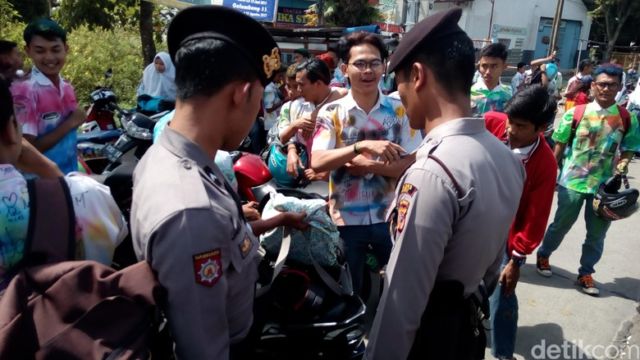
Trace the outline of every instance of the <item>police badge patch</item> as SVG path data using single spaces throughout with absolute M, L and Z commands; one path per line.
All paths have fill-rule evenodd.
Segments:
M 408 200 L 404 199 L 398 203 L 398 218 L 396 227 L 396 231 L 397 233 L 401 233 L 403 231 L 405 224 L 408 210 L 410 203 Z
M 208 287 L 213 287 L 218 281 L 222 275 L 222 270 L 221 253 L 220 249 L 216 249 L 204 253 L 193 255 L 193 263 L 196 283 Z

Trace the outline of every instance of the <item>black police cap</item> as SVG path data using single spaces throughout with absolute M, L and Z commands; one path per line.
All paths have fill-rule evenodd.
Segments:
M 426 42 L 433 44 L 440 43 L 450 37 L 465 32 L 457 25 L 462 13 L 462 8 L 452 8 L 450 10 L 439 12 L 424 19 L 417 24 L 406 34 L 403 37 L 395 51 L 391 57 L 388 72 L 394 72 L 403 62 L 409 58 L 418 47 Z M 437 49 L 437 47 L 432 48 Z
M 254 68 L 263 86 L 267 85 L 281 66 L 280 54 L 277 44 L 267 30 L 258 22 L 250 17 L 228 7 L 208 5 L 192 6 L 181 11 L 175 16 L 169 26 L 167 38 L 169 52 L 173 62 L 176 63 L 175 58 L 177 52 L 183 44 L 188 41 L 200 39 L 215 39 L 229 43 L 237 49 L 248 61 Z

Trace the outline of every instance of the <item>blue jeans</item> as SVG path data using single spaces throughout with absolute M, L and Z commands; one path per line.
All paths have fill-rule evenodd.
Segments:
M 377 258 L 378 264 L 382 266 L 386 265 L 389 259 L 392 246 L 388 223 L 377 223 L 379 224 L 366 225 L 338 226 L 339 231 L 345 245 L 345 254 L 348 265 L 352 275 L 354 293 L 360 294 L 361 290 L 364 273 L 366 257 L 369 245 L 371 246 L 373 255 Z
M 553 222 L 548 228 L 542 244 L 537 253 L 540 257 L 549 257 L 558 248 L 565 236 L 577 219 L 583 204 L 586 204 L 584 215 L 587 231 L 585 240 L 582 246 L 582 254 L 580 260 L 579 276 L 595 273 L 594 265 L 600 260 L 603 252 L 605 236 L 611 222 L 598 217 L 593 210 L 592 205 L 594 196 L 591 194 L 585 194 L 573 191 L 558 185 L 558 205 Z
M 502 290 L 502 286 L 498 284 L 490 298 L 491 343 L 492 345 L 492 355 L 497 358 L 502 357 L 512 359 L 514 353 L 517 330 L 518 312 L 518 300 L 515 292 L 509 296 L 505 296 Z M 500 269 L 501 273 L 510 259 L 505 253 Z

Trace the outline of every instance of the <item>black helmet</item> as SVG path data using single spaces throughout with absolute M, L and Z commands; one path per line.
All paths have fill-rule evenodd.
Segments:
M 611 221 L 622 219 L 627 217 L 634 213 L 638 208 L 637 200 L 639 196 L 639 190 L 630 188 L 627 176 L 618 174 L 610 178 L 605 182 L 601 184 L 593 200 L 593 209 L 598 216 L 604 219 Z M 619 191 L 621 186 L 624 181 L 625 190 Z

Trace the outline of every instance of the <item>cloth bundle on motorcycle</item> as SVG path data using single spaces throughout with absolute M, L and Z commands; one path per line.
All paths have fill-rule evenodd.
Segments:
M 326 201 L 321 199 L 300 199 L 293 197 L 288 197 L 275 192 L 266 204 L 262 214 L 263 219 L 271 218 L 281 212 L 306 212 L 305 221 L 309 223 L 308 229 L 303 231 L 292 230 L 291 236 L 292 240 L 291 247 L 288 257 L 293 260 L 309 265 L 316 263 L 322 266 L 332 267 L 340 265 L 340 258 L 343 253 L 343 245 L 337 227 L 333 222 L 326 210 Z M 279 227 L 263 234 L 260 238 L 262 246 L 271 254 L 278 254 L 285 231 L 284 227 Z
M 155 304 L 155 297 L 161 289 L 148 264 L 141 262 L 119 271 L 92 261 L 66 261 L 75 258 L 75 216 L 69 190 L 63 178 L 32 180 L 28 182 L 30 201 L 30 220 L 23 261 L 16 269 L 10 282 L 0 299 L 0 359 L 94 359 L 149 358 L 153 347 L 165 345 L 165 349 L 155 348 L 158 354 L 170 354 L 170 341 L 160 342 L 157 330 L 160 317 Z

